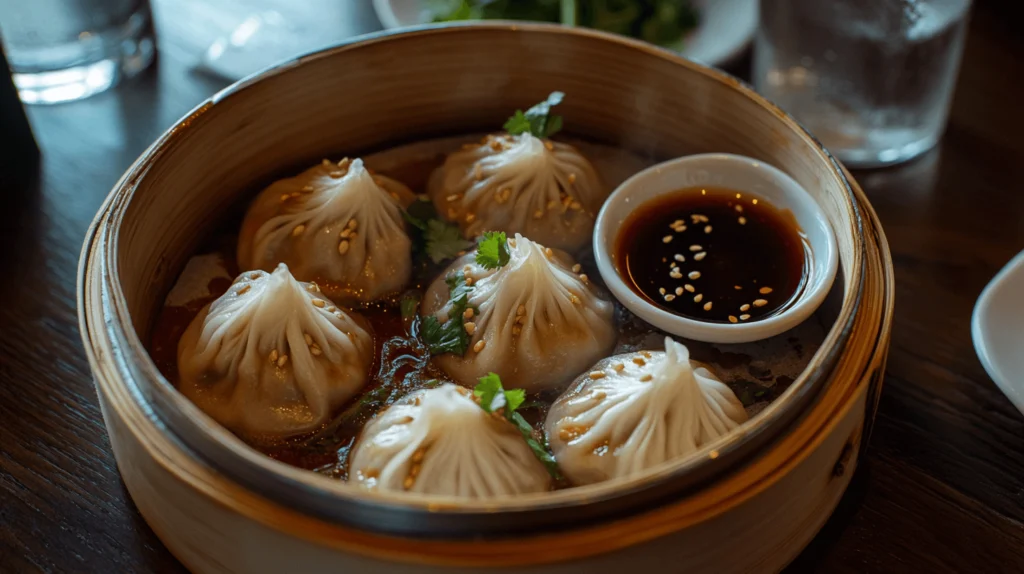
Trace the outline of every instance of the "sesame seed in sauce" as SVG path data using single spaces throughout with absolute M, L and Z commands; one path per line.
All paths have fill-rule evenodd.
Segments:
M 685 262 L 686 260 L 685 256 L 677 253 L 673 257 L 675 261 L 681 262 Z
M 728 318 L 729 322 L 732 323 L 737 323 L 738 321 L 737 317 L 733 316 L 734 315 L 729 315 Z
M 690 252 L 696 252 L 703 251 L 703 247 L 698 244 L 694 244 L 689 247 Z
M 735 206 L 735 211 L 742 213 L 743 211 L 743 206 L 739 204 L 738 204 L 736 205 Z
M 761 307 L 767 305 L 767 300 L 763 299 L 757 299 L 753 301 L 753 305 L 756 307 Z
M 741 217 L 738 218 L 738 223 L 741 225 L 745 225 L 747 222 L 746 218 L 741 216 Z
M 305 226 L 301 224 L 292 229 L 292 236 L 297 236 L 301 235 L 304 231 L 305 230 Z
M 340 237 L 346 239 L 350 238 L 352 234 L 352 230 L 350 228 L 346 227 L 340 233 Z
M 673 268 L 673 269 L 669 274 L 671 278 L 676 279 L 681 279 L 682 277 L 682 273 L 678 271 L 678 268 Z
M 582 282 L 587 283 L 588 281 L 588 276 L 585 274 L 581 274 L 580 273 L 579 278 Z
M 772 293 L 772 288 L 768 287 L 762 287 L 758 290 L 760 294 L 768 294 Z
M 332 305 L 333 306 L 329 306 L 324 309 L 328 312 L 333 313 L 338 309 L 336 307 Z
M 581 265 L 577 263 L 578 264 L 574 264 L 571 269 L 573 273 L 579 273 L 581 269 Z
M 278 358 L 279 354 L 277 350 L 275 349 L 270 352 L 269 356 L 269 360 L 272 362 L 276 362 Z
M 746 321 L 747 320 L 751 317 L 750 316 L 749 314 L 741 314 L 740 316 L 740 320 Z
M 322 308 L 326 305 L 324 300 L 318 298 L 314 298 L 313 300 L 312 298 L 312 305 L 318 308 Z
M 288 359 L 288 355 L 281 355 L 278 359 L 276 363 L 278 367 L 282 367 L 287 363 Z
M 700 278 L 702 274 L 698 271 L 692 271 L 688 273 L 688 278 L 692 280 L 696 280 Z
M 711 225 L 707 225 L 704 229 L 705 234 L 710 234 L 712 231 L 712 227 Z
M 694 296 L 693 301 L 696 303 L 700 303 L 703 299 L 703 294 L 698 294 Z
M 671 294 L 668 294 L 664 296 L 664 300 L 667 302 L 670 302 L 674 300 L 675 299 L 675 295 Z
M 706 252 L 702 252 L 695 253 L 694 257 L 695 261 L 699 261 L 703 260 L 706 256 Z
M 684 290 L 682 287 L 676 287 L 675 291 L 675 295 L 680 296 L 683 294 Z
M 712 308 L 712 302 L 710 301 L 706 303 L 705 303 L 703 307 L 704 310 L 706 311 L 710 311 Z
M 343 255 L 347 253 L 349 249 L 350 245 L 349 240 L 342 240 L 338 246 L 338 250 L 339 254 Z
M 518 324 L 513 326 L 512 331 L 513 335 L 519 335 L 521 332 L 521 328 Z
M 482 351 L 485 347 L 486 346 L 486 342 L 484 340 L 480 340 L 474 345 L 473 350 L 478 353 Z
M 351 218 L 347 223 L 347 227 L 352 229 L 353 230 L 357 229 L 358 225 L 358 221 L 355 218 Z
M 688 292 L 692 292 L 691 293 L 695 292 L 695 288 L 690 284 L 684 284 L 683 288 Z
M 750 309 L 750 305 L 748 304 L 744 304 L 738 309 L 742 312 L 745 312 L 749 310 Z
M 673 236 L 671 235 L 667 235 L 662 238 L 662 242 L 668 244 L 666 243 L 670 243 L 673 239 Z
M 666 294 L 666 290 L 664 287 L 660 287 L 662 288 L 659 288 L 659 294 L 664 295 Z

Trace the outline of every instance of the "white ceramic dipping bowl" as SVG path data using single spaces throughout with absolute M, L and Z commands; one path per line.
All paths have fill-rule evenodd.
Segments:
M 821 304 L 830 290 L 838 269 L 838 255 L 834 234 L 822 209 L 810 194 L 789 176 L 773 166 L 751 158 L 732 154 L 700 154 L 677 158 L 645 169 L 625 181 L 611 194 L 598 215 L 594 233 L 594 254 L 600 274 L 613 295 L 636 315 L 659 329 L 690 339 L 714 343 L 743 343 L 767 338 L 789 330 L 808 318 Z M 658 197 L 701 185 L 729 189 L 759 198 L 782 210 L 789 210 L 795 218 L 809 246 L 808 277 L 798 298 L 782 311 L 765 319 L 742 323 L 713 323 L 686 318 L 659 307 L 635 292 L 620 275 L 615 246 L 623 225 L 636 208 Z

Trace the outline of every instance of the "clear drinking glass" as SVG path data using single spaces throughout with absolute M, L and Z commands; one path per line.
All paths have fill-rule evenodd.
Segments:
M 970 0 L 760 0 L 761 21 L 756 40 L 754 58 L 754 81 L 756 89 L 795 117 L 827 146 L 837 157 L 852 167 L 877 167 L 911 159 L 934 146 L 944 130 L 961 57 Z
M 111 88 L 123 77 L 135 75 L 152 63 L 154 52 L 153 28 L 148 0 L 0 0 L 0 37 L 4 42 L 20 98 L 27 103 L 54 103 L 80 99 Z

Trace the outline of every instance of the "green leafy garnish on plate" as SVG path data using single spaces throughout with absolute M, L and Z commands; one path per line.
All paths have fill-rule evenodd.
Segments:
M 473 392 L 483 410 L 489 413 L 499 412 L 517 428 L 534 454 L 543 464 L 553 479 L 560 480 L 561 476 L 556 462 L 551 454 L 543 444 L 534 437 L 534 429 L 516 410 L 525 402 L 525 392 L 521 389 L 504 390 L 499 375 L 492 373 L 480 378 Z
M 482 238 L 478 244 L 475 262 L 486 269 L 495 269 L 503 266 L 507 264 L 510 258 L 510 254 L 508 250 L 507 237 L 504 232 L 485 232 Z
M 470 337 L 465 328 L 463 320 L 463 315 L 468 307 L 468 296 L 472 289 L 466 283 L 464 274 L 460 271 L 449 275 L 446 279 L 450 292 L 449 299 L 451 303 L 447 321 L 442 323 L 433 315 L 426 316 L 423 321 L 421 335 L 432 354 L 452 353 L 458 355 L 464 355 L 469 345 Z
M 562 117 L 551 113 L 551 107 L 560 104 L 564 97 L 564 93 L 556 91 L 551 93 L 546 100 L 531 107 L 525 113 L 518 109 L 507 121 L 503 127 L 510 135 L 518 135 L 524 133 L 529 133 L 539 138 L 548 138 L 562 129 Z

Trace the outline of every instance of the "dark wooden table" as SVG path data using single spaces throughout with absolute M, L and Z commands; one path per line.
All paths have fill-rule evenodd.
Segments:
M 992 384 L 975 355 L 968 330 L 973 303 L 989 278 L 1024 245 L 1024 41 L 1019 18 L 991 2 L 976 5 L 948 131 L 939 148 L 919 160 L 898 168 L 856 174 L 881 217 L 893 252 L 897 284 L 896 318 L 884 392 L 868 455 L 832 520 L 790 569 L 801 572 L 1024 572 L 1024 419 Z M 159 66 L 112 92 L 75 104 L 28 110 L 44 154 L 40 180 L 27 188 L 1 189 L 4 222 L 0 227 L 0 517 L 0 572 L 179 572 L 184 571 L 140 518 L 118 476 L 79 338 L 74 295 L 79 249 L 93 214 L 118 177 L 151 141 L 196 103 L 224 85 L 222 81 L 194 73 L 187 52 L 174 44 L 176 34 L 164 34 Z M 359 26 L 376 26 L 369 9 L 361 9 Z

